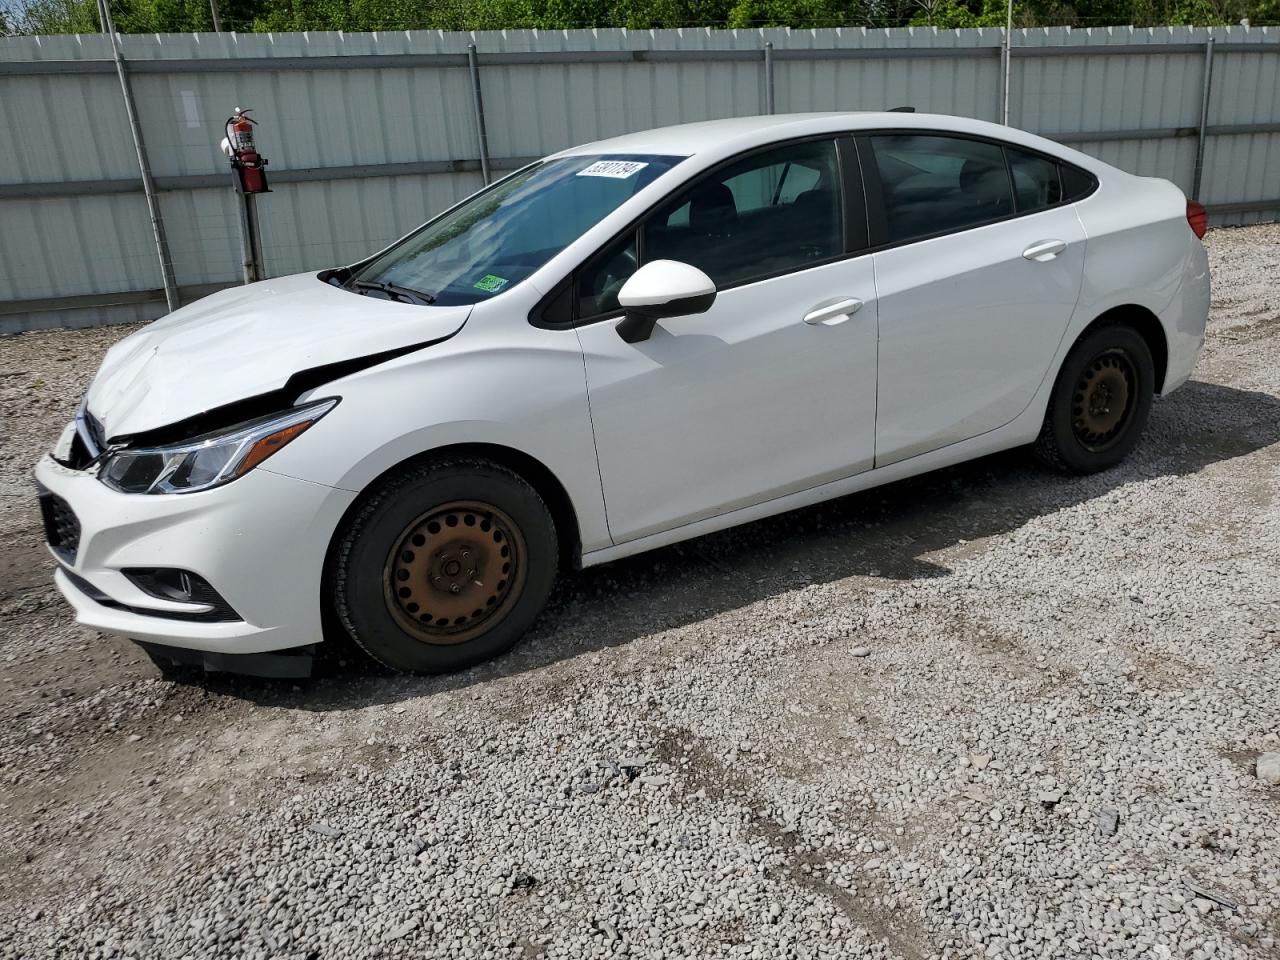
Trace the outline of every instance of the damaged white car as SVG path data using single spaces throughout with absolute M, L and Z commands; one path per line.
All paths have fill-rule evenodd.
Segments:
M 224 291 L 175 312 L 115 345 L 37 480 L 58 585 L 87 627 L 136 639 L 165 667 L 180 662 L 260 674 L 303 675 L 329 622 L 384 665 L 431 673 L 469 665 L 509 649 L 535 621 L 560 570 L 591 565 L 1022 444 L 1059 470 L 1089 472 L 1116 464 L 1137 444 L 1153 399 L 1187 380 L 1202 345 L 1209 295 L 1204 210 L 1166 181 L 1133 176 L 1039 137 L 978 121 L 900 112 L 753 117 L 653 130 L 561 152 L 496 182 L 363 263 Z

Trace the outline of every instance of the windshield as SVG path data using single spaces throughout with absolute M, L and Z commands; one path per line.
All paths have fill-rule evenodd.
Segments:
M 632 196 L 684 158 L 635 154 L 610 154 L 567 157 L 545 161 L 521 171 L 473 197 L 367 264 L 352 277 L 348 286 L 360 293 L 397 300 L 444 305 L 471 304 L 495 296 L 522 281 Z

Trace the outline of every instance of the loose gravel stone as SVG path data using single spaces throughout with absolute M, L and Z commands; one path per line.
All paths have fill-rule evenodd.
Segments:
M 1119 811 L 1114 807 L 1104 807 L 1099 809 L 1095 817 L 1095 823 L 1098 833 L 1105 837 L 1113 836 L 1117 832 L 1119 821 Z
M 1280 785 L 1280 752 L 1275 753 L 1264 753 L 1258 757 L 1255 767 L 1258 778 L 1269 784 Z

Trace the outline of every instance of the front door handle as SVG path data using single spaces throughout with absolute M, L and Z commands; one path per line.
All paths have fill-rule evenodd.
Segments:
M 1049 262 L 1065 250 L 1067 246 L 1066 242 L 1061 240 L 1044 240 L 1035 243 L 1024 250 L 1022 254 L 1024 259 L 1037 262 Z
M 846 321 L 863 306 L 863 301 L 855 298 L 846 298 L 837 301 L 816 307 L 804 315 L 803 319 L 806 324 L 832 326 L 837 325 Z

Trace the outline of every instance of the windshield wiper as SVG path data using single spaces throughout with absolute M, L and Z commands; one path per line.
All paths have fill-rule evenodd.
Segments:
M 352 287 L 358 290 L 375 290 L 404 302 L 408 302 L 429 305 L 435 301 L 437 295 L 391 282 L 377 281 L 357 280 L 352 282 Z

